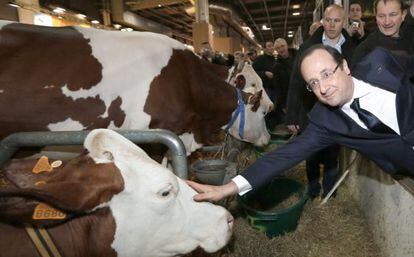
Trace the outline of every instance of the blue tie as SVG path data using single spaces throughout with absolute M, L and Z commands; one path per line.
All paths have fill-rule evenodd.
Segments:
M 370 131 L 377 133 L 381 133 L 396 134 L 395 131 L 383 123 L 374 115 L 368 111 L 360 108 L 359 99 L 357 98 L 356 97 L 350 106 L 358 115 L 359 119 L 365 124 Z

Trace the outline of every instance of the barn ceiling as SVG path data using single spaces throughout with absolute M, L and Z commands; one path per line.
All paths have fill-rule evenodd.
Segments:
M 300 24 L 306 30 L 312 20 L 312 14 L 314 7 L 315 0 L 233 0 L 229 1 L 217 0 L 209 0 L 210 8 L 210 19 L 214 18 L 217 23 L 220 23 L 220 14 L 217 10 L 222 9 L 226 9 L 230 11 L 239 24 L 248 26 L 254 34 L 257 42 L 263 45 L 267 41 L 273 41 L 279 37 L 284 37 L 290 42 L 292 38 L 287 37 L 289 31 L 296 31 Z M 193 6 L 194 0 L 127 0 L 126 4 L 128 8 L 137 14 L 151 20 L 171 28 L 175 37 L 191 40 L 192 36 L 192 23 L 195 22 L 195 17 L 191 10 Z

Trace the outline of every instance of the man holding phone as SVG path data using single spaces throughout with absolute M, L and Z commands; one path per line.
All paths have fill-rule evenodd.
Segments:
M 351 1 L 349 5 L 349 24 L 347 30 L 347 31 L 351 38 L 354 43 L 354 44 L 358 45 L 359 44 L 366 39 L 369 33 L 365 28 L 365 22 L 361 20 L 362 16 L 363 8 L 362 3 L 359 1 Z

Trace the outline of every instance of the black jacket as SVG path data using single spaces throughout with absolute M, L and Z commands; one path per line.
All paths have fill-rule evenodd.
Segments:
M 360 60 L 377 47 L 381 47 L 385 48 L 394 52 L 401 52 L 406 54 L 413 55 L 414 53 L 414 18 L 409 14 L 407 14 L 406 18 L 401 26 L 400 31 L 400 37 L 397 38 L 386 36 L 377 28 L 356 48 L 351 63 L 351 67 L 355 66 Z
M 324 31 L 323 27 L 321 27 L 316 30 L 314 34 L 300 46 L 297 56 L 296 56 L 293 68 L 288 91 L 287 103 L 286 108 L 287 106 L 286 124 L 291 125 L 295 124 L 300 126 L 301 130 L 305 129 L 308 123 L 307 115 L 317 101 L 316 97 L 313 93 L 306 90 L 306 84 L 301 74 L 298 62 L 301 55 L 304 51 L 313 45 L 322 43 L 322 38 Z M 342 54 L 348 63 L 350 63 L 355 46 L 348 34 L 346 30 L 342 29 L 342 35 L 345 37 L 345 41 L 341 48 L 342 50 Z
M 297 49 L 289 49 L 289 57 L 287 58 L 278 57 L 275 64 L 274 69 L 274 81 L 276 89 L 277 100 L 277 104 L 278 108 L 286 108 L 286 104 L 289 85 L 290 79 L 295 58 L 297 53 Z
M 258 56 L 252 64 L 253 68 L 262 80 L 264 89 L 269 89 L 274 91 L 274 83 L 273 79 L 269 79 L 265 74 L 266 70 L 273 73 L 273 69 L 275 64 L 275 58 L 272 56 L 265 54 Z

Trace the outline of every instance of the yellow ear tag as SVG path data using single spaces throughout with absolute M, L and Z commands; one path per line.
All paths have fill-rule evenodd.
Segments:
M 35 181 L 35 186 L 38 186 L 46 184 L 46 182 L 44 181 L 37 181 L 36 183 Z
M 37 162 L 34 167 L 33 166 L 32 172 L 37 174 L 44 171 L 50 172 L 54 169 L 53 168 L 49 163 L 48 157 L 46 156 L 42 156 Z
M 39 203 L 35 208 L 35 209 L 32 216 L 33 220 L 40 220 L 59 219 L 64 219 L 66 216 L 66 214 L 44 203 Z

